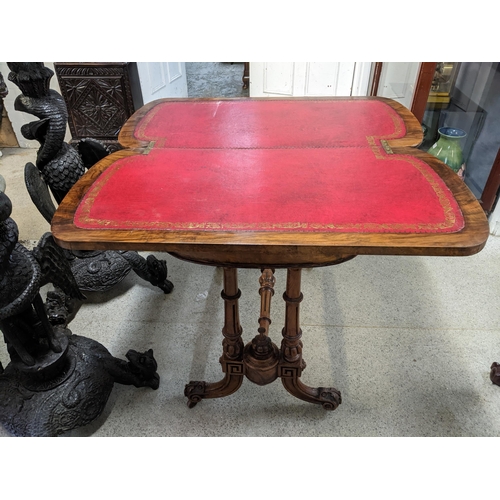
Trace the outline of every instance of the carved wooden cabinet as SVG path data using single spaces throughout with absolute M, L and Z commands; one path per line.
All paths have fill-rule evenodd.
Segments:
M 76 142 L 84 138 L 92 138 L 102 141 L 113 151 L 120 148 L 117 141 L 118 134 L 123 124 L 142 104 L 142 98 L 138 81 L 137 70 L 135 63 L 118 62 L 104 63 L 65 63 L 59 62 L 54 65 L 61 92 L 68 109 L 68 122 L 72 137 L 72 142 Z

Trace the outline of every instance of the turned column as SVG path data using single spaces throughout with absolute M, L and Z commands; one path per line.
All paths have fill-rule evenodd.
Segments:
M 271 301 L 274 291 L 275 278 L 273 269 L 264 269 L 259 280 L 260 286 L 259 293 L 261 297 L 261 303 L 258 333 L 251 342 L 245 346 L 243 357 L 245 368 L 245 374 L 248 379 L 259 385 L 265 385 L 274 381 L 278 376 L 279 348 L 271 341 L 268 335 L 271 322 L 270 314 L 271 306 Z
M 298 365 L 299 375 L 301 370 L 305 368 L 305 363 L 302 359 L 302 344 L 301 339 L 302 335 L 302 331 L 300 327 L 300 316 L 299 318 L 300 304 L 304 298 L 301 292 L 301 268 L 288 268 L 287 273 L 287 277 L 286 292 L 282 295 L 286 303 L 285 325 L 282 331 L 283 338 L 281 348 L 283 361 L 292 364 Z
M 200 401 L 205 398 L 216 398 L 228 396 L 238 390 L 242 383 L 244 375 L 244 368 L 242 360 L 244 344 L 241 337 L 242 331 L 239 318 L 238 301 L 241 295 L 237 281 L 237 268 L 224 268 L 224 283 L 221 295 L 224 301 L 224 326 L 222 330 L 224 338 L 222 343 L 223 347 L 223 353 L 220 360 L 224 376 L 220 381 L 213 383 L 202 381 L 192 381 L 186 384 L 184 393 L 188 398 L 188 407 L 192 408 Z
M 224 281 L 223 288 L 221 295 L 224 301 L 224 325 L 222 332 L 224 337 L 223 342 L 223 356 L 229 360 L 241 360 L 241 356 L 243 349 L 243 342 L 241 337 L 242 333 L 242 328 L 240 324 L 239 313 L 239 308 L 238 301 L 241 295 L 241 292 L 238 287 L 237 278 L 237 268 L 224 268 Z
M 283 297 L 286 302 L 286 311 L 285 326 L 282 331 L 283 337 L 281 348 L 281 357 L 279 375 L 286 390 L 299 399 L 312 403 L 320 404 L 325 410 L 335 410 L 341 402 L 341 393 L 333 387 L 310 387 L 304 384 L 300 378 L 306 365 L 302 358 L 302 332 L 299 319 L 299 309 L 303 296 L 300 290 L 301 286 L 301 268 L 287 268 L 287 282 L 286 291 Z

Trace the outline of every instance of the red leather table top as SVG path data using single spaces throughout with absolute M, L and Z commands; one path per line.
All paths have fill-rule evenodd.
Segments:
M 118 159 L 105 170 L 86 193 L 75 214 L 74 224 L 81 229 L 120 229 L 206 231 L 224 231 L 404 233 L 458 232 L 464 225 L 462 213 L 449 189 L 432 168 L 423 161 L 410 155 L 387 154 L 379 141 L 404 137 L 406 133 L 404 122 L 395 110 L 381 100 L 273 100 L 199 101 L 185 102 L 167 101 L 152 107 L 135 127 L 134 138 L 151 144 L 145 153 Z

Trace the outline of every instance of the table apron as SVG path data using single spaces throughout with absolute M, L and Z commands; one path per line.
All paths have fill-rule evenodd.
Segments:
M 243 247 L 244 248 L 235 248 L 230 252 L 217 255 L 217 253 L 210 251 L 204 252 L 199 249 L 195 251 L 167 252 L 174 257 L 183 260 L 203 265 L 243 268 L 301 268 L 321 267 L 339 264 L 347 261 L 353 259 L 356 255 L 343 254 L 326 247 L 324 253 L 320 254 L 316 251 L 313 260 L 310 252 L 304 251 L 299 246 L 293 253 L 289 253 L 281 249 L 268 251 L 259 253 Z

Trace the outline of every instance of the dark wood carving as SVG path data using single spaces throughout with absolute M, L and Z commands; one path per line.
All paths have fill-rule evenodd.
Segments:
M 68 109 L 68 122 L 74 143 L 88 137 L 103 141 L 112 151 L 120 149 L 117 139 L 119 131 L 128 118 L 133 114 L 135 110 L 129 74 L 129 63 L 55 63 L 54 66 L 62 94 Z

